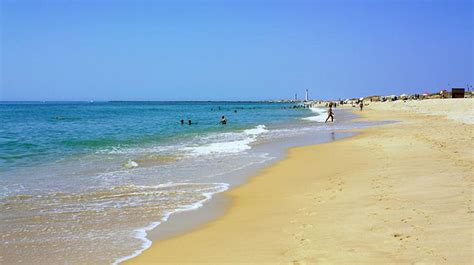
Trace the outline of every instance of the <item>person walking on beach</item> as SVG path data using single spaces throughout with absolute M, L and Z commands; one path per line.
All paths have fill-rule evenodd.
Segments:
M 332 103 L 329 103 L 328 117 L 327 118 L 325 122 L 326 123 L 328 122 L 329 118 L 331 118 L 331 122 L 334 122 L 334 114 L 332 108 Z
M 363 101 L 360 101 L 360 111 L 364 110 L 363 109 Z
M 222 115 L 220 123 L 223 125 L 226 125 L 227 124 L 227 120 L 224 115 L 223 117 Z

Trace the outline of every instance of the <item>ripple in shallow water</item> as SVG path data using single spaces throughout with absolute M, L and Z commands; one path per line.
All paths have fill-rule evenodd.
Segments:
M 67 260 L 68 264 L 86 264 L 109 263 L 113 262 L 117 256 L 128 256 L 133 254 L 132 250 L 142 249 L 149 242 L 144 238 L 136 238 L 144 236 L 144 232 L 138 229 L 148 226 L 154 221 L 166 219 L 169 214 L 176 211 L 191 209 L 197 207 L 212 194 L 227 189 L 227 184 L 217 183 L 170 183 L 154 186 L 138 186 L 132 185 L 116 187 L 84 193 L 52 193 L 44 195 L 21 195 L 4 198 L 0 202 L 0 227 L 2 242 L 0 250 L 4 264 L 54 264 L 63 263 Z

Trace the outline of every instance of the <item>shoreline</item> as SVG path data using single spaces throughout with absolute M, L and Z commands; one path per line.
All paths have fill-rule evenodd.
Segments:
M 216 197 L 228 190 L 230 185 L 225 183 L 220 183 L 223 184 L 222 190 L 215 193 L 204 193 L 205 198 L 185 208 L 177 209 L 166 214 L 161 220 L 153 222 L 147 226 L 135 230 L 136 238 L 143 241 L 142 248 L 138 249 L 133 253 L 127 256 L 117 258 L 112 264 L 120 264 L 126 261 L 135 258 L 152 246 L 154 240 L 170 237 L 180 232 L 189 230 L 191 228 L 196 227 L 199 223 L 194 224 L 183 222 L 179 217 L 197 217 L 201 219 L 200 222 L 204 222 L 212 220 L 217 217 L 223 202 L 225 202 L 225 198 L 222 198 L 223 201 L 215 200 Z M 200 214 L 202 215 L 196 215 L 197 211 L 204 208 L 206 209 L 213 206 L 214 211 L 208 209 L 208 215 Z M 160 226 L 160 231 L 155 231 L 158 226 Z M 168 225 L 172 222 L 172 226 Z
M 124 264 L 140 255 L 145 251 L 149 249 L 153 243 L 175 237 L 192 231 L 199 228 L 208 223 L 222 217 L 232 204 L 232 200 L 226 193 L 231 190 L 247 184 L 250 179 L 261 171 L 270 166 L 287 157 L 288 149 L 296 147 L 326 143 L 352 137 L 357 134 L 355 132 L 342 129 L 331 129 L 329 128 L 324 131 L 319 131 L 315 132 L 315 140 L 307 135 L 303 137 L 299 136 L 294 136 L 283 141 L 281 139 L 270 143 L 260 144 L 254 148 L 258 150 L 268 152 L 271 150 L 273 158 L 261 164 L 250 166 L 244 170 L 229 173 L 227 178 L 229 182 L 223 183 L 229 186 L 223 191 L 211 194 L 204 200 L 195 204 L 198 206 L 169 213 L 166 217 L 147 226 L 136 230 L 141 235 L 136 238 L 143 241 L 144 247 L 127 256 L 117 258 L 112 264 Z M 353 121 L 359 118 L 345 109 L 339 112 L 342 116 L 342 124 L 353 124 L 353 126 L 367 126 L 365 125 L 357 125 Z
M 257 106 L 248 113 L 260 113 L 253 118 L 246 117 L 245 111 L 239 111 L 242 121 L 236 120 L 235 125 L 256 121 L 244 126 L 219 128 L 228 130 L 216 133 L 204 131 L 195 137 L 185 137 L 162 144 L 151 144 L 131 146 L 100 145 L 82 155 L 72 155 L 59 162 L 51 160 L 51 164 L 42 164 L 35 167 L 18 168 L 15 174 L 4 174 L 3 182 L 7 188 L 3 191 L 14 193 L 2 200 L 6 218 L 2 226 L 9 233 L 4 234 L 3 258 L 8 263 L 30 263 L 40 259 L 42 263 L 57 263 L 67 257 L 69 263 L 112 263 L 121 261 L 138 254 L 150 245 L 150 240 L 156 241 L 152 228 L 159 224 L 158 235 L 164 223 L 172 227 L 175 219 L 169 214 L 183 208 L 197 208 L 195 203 L 205 199 L 204 193 L 214 193 L 221 190 L 223 183 L 236 186 L 246 182 L 253 174 L 285 156 L 287 147 L 300 146 L 335 140 L 352 134 L 341 130 L 351 128 L 369 126 L 370 122 L 349 122 L 355 115 L 341 111 L 334 126 L 305 121 L 303 117 L 320 114 L 310 110 L 286 110 L 282 107 Z M 118 106 L 117 111 L 124 114 L 130 110 L 142 109 L 133 113 L 141 115 L 143 106 Z M 183 152 L 206 151 L 219 151 L 206 153 L 184 155 L 175 159 L 165 159 L 182 150 Z M 193 223 L 187 231 L 195 228 L 195 219 L 201 217 L 179 214 L 185 222 Z M 44 109 L 46 118 L 44 123 L 63 126 L 62 122 L 48 119 L 50 107 Z M 92 117 L 85 115 L 83 119 L 70 122 L 78 127 Z M 118 115 L 117 120 L 106 120 L 114 125 L 128 115 Z M 25 183 L 27 187 L 20 190 L 9 184 Z M 39 139 L 45 143 L 56 138 L 47 135 Z M 28 230 L 22 228 L 31 225 L 39 228 Z M 142 131 L 156 126 L 147 124 Z M 53 106 L 50 108 L 63 110 L 63 106 Z M 174 221 L 162 222 L 169 216 Z M 33 181 L 27 181 L 29 176 L 33 176 Z M 209 108 L 205 107 L 203 112 L 208 113 Z M 156 108 L 145 106 L 145 110 Z M 24 111 L 35 111 L 29 107 Z M 73 113 L 63 116 L 74 117 Z M 20 262 L 15 257 L 23 257 Z M 59 253 L 54 256 L 47 253 Z M 82 179 L 78 176 L 89 176 Z M 71 234 L 75 236 L 62 236 Z
M 230 207 L 224 215 L 189 232 L 160 241 L 134 259 L 128 260 L 124 264 L 144 264 L 158 262 L 182 263 L 189 262 L 277 262 L 350 262 L 354 263 L 375 262 L 454 262 L 463 264 L 473 260 L 469 250 L 472 246 L 470 226 L 472 215 L 470 208 L 469 189 L 472 185 L 472 176 L 467 169 L 473 170 L 468 157 L 472 154 L 469 136 L 459 132 L 472 132 L 472 126 L 445 119 L 418 114 L 379 110 L 375 111 L 370 107 L 362 113 L 367 119 L 400 119 L 400 123 L 364 129 L 359 135 L 330 143 L 291 148 L 288 152 L 288 157 L 263 170 L 243 185 L 225 192 L 232 200 Z M 437 144 L 441 144 L 441 149 L 453 149 L 459 162 L 451 165 L 448 158 L 440 155 L 440 150 L 430 150 Z M 457 128 L 457 141 L 440 143 L 439 138 L 450 132 L 453 127 Z M 430 173 L 433 186 L 420 188 L 420 184 L 427 180 L 423 170 Z M 439 214 L 447 211 L 453 212 L 455 223 L 446 222 L 449 216 Z M 338 160 L 351 170 L 337 168 L 333 159 Z M 407 179 L 406 172 L 415 174 L 415 180 Z M 415 156 L 421 150 L 427 152 L 427 156 Z M 444 165 L 448 170 L 439 171 L 439 165 Z M 451 188 L 443 187 L 449 178 Z M 448 252 L 455 249 L 459 250 L 457 255 Z M 427 168 L 415 167 L 422 162 Z M 430 126 L 415 126 L 427 122 Z M 370 161 L 366 158 L 374 155 L 378 155 Z M 435 240 L 428 240 L 432 232 Z M 450 178 L 445 173 L 458 175 Z M 440 201 L 439 192 L 445 200 Z M 445 240 L 437 237 L 441 233 Z M 401 151 L 399 145 L 407 149 Z M 351 212 L 355 217 L 346 215 Z M 438 129 L 433 131 L 431 125 Z

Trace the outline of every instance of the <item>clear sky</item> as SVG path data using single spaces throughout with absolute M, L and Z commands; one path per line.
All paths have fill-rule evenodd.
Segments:
M 449 87 L 465 87 L 467 83 L 473 84 L 473 1 L 265 1 L 192 1 L 54 0 L 1 0 L 1 53 L 0 100 L 249 100 L 293 98 L 296 92 L 302 98 L 305 88 L 309 89 L 311 98 L 336 98 L 357 97 L 375 94 L 389 94 L 433 92 Z

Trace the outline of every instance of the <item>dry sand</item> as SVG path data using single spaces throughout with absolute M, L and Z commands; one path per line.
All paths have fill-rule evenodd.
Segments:
M 356 264 L 473 264 L 473 162 L 473 124 L 457 121 L 455 117 L 472 114 L 473 100 L 445 100 L 434 103 L 427 101 L 411 103 L 414 107 L 403 107 L 403 103 L 371 104 L 361 113 L 368 119 L 401 120 L 399 123 L 366 129 L 358 136 L 331 143 L 290 149 L 287 158 L 264 170 L 247 184 L 226 192 L 232 198 L 232 205 L 223 216 L 191 232 L 158 242 L 135 259 L 129 260 L 131 264 L 233 263 Z M 430 109 L 439 116 L 419 114 Z M 466 108 L 460 112 L 453 111 L 462 103 Z
M 391 110 L 395 110 L 405 112 L 423 113 L 423 114 L 439 116 L 443 117 L 468 124 L 474 124 L 474 99 L 429 99 L 431 100 L 411 101 L 404 101 L 400 100 L 392 102 L 383 102 L 371 103 L 371 109 L 390 111 Z

